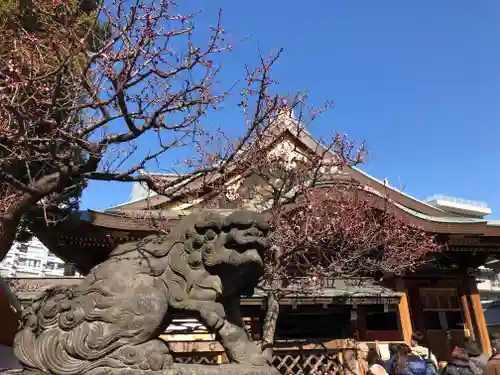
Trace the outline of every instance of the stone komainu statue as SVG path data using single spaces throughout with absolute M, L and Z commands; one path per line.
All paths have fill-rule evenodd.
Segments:
M 157 338 L 171 322 L 173 313 L 179 310 L 192 313 L 212 331 L 216 333 L 232 361 L 255 366 L 267 364 L 256 345 L 250 340 L 243 324 L 239 309 L 240 295 L 251 294 L 263 270 L 263 252 L 268 245 L 267 234 L 269 227 L 262 217 L 252 212 L 236 212 L 226 217 L 208 214 L 189 215 L 168 235 L 156 235 L 118 246 L 106 261 L 94 267 L 76 288 L 52 290 L 36 301 L 23 313 L 23 325 L 15 340 L 15 353 L 25 368 L 25 374 L 37 374 L 45 370 L 52 374 L 69 375 L 126 374 L 135 375 L 172 374 L 177 373 L 166 343 Z

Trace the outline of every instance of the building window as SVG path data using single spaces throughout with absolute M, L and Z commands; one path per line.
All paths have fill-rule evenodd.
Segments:
M 424 311 L 423 314 L 424 317 L 425 329 L 430 330 L 439 330 L 443 328 L 441 324 L 439 313 L 438 311 Z
M 392 330 L 396 331 L 399 329 L 398 322 L 398 315 L 395 311 L 388 312 L 368 312 L 366 316 L 366 331 L 388 331 Z
M 446 322 L 447 320 L 448 329 L 453 330 L 460 330 L 464 328 L 464 322 L 463 318 L 462 313 L 461 311 L 449 311 L 445 312 Z
M 421 302 L 423 306 L 423 311 L 425 326 L 426 329 L 431 330 L 463 330 L 464 322 L 458 294 L 456 289 L 431 289 L 421 288 L 420 291 Z
M 27 264 L 28 267 L 39 268 L 41 267 L 41 260 L 28 259 Z
M 424 309 L 429 310 L 460 310 L 460 303 L 458 298 L 457 289 L 431 289 L 421 288 L 420 291 L 421 302 Z
M 276 339 L 337 339 L 345 337 L 347 333 L 349 318 L 349 311 L 345 309 L 332 310 L 324 309 L 320 306 L 309 306 L 300 306 L 295 309 L 280 311 L 276 329 Z
M 24 244 L 19 244 L 18 249 L 19 251 L 23 253 L 27 253 L 28 249 L 28 245 L 23 243 Z

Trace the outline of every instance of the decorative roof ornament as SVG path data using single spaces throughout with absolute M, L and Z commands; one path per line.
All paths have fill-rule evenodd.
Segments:
M 283 120 L 288 121 L 293 120 L 291 121 L 296 121 L 295 112 L 294 113 L 294 108 L 289 107 L 285 107 L 278 110 L 278 114 L 277 119 L 278 121 Z

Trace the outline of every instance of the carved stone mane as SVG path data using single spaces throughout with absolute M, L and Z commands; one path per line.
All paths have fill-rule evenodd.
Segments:
M 190 312 L 220 337 L 222 344 L 233 362 L 255 366 L 267 365 L 256 345 L 251 342 L 244 328 L 239 308 L 241 294 L 252 292 L 263 269 L 263 252 L 267 246 L 268 224 L 257 214 L 247 211 L 234 213 L 226 217 L 210 214 L 189 215 L 168 235 L 150 236 L 138 241 L 118 246 L 107 260 L 93 268 L 81 284 L 73 288 L 50 290 L 23 313 L 23 325 L 15 340 L 15 353 L 28 373 L 44 371 L 62 375 L 128 374 L 133 375 L 173 374 L 181 371 L 173 365 L 168 348 L 158 337 L 172 321 L 172 315 L 177 309 Z

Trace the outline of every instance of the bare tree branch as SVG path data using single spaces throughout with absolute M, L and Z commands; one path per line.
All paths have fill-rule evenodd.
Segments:
M 268 79 L 271 67 L 280 54 L 261 59 L 261 65 L 252 74 L 255 81 L 243 83 L 248 86 L 257 86 L 258 95 L 252 96 L 255 108 L 267 107 L 267 112 L 257 111 L 255 119 L 248 125 L 240 141 L 228 143 L 221 130 L 204 126 L 204 118 L 229 95 L 234 85 L 217 93 L 214 83 L 220 68 L 218 56 L 233 49 L 222 26 L 220 11 L 215 24 L 196 36 L 194 24 L 198 11 L 183 15 L 179 13 L 175 2 L 168 0 L 137 0 L 131 4 L 116 0 L 102 8 L 96 1 L 95 8 L 82 10 L 79 2 L 42 1 L 30 3 L 35 18 L 28 21 L 23 11 L 0 15 L 6 22 L 0 23 L 3 36 L 0 47 L 0 189 L 7 193 L 0 198 L 2 207 L 9 207 L 0 217 L 2 225 L 18 225 L 24 215 L 64 206 L 76 206 L 79 194 L 88 180 L 131 182 L 141 181 L 160 194 L 176 194 L 179 183 L 197 180 L 203 184 L 215 174 L 223 174 L 236 155 L 267 124 L 279 100 L 268 93 L 274 81 Z M 179 166 L 179 181 L 170 183 L 139 173 L 153 163 L 163 164 L 167 156 L 181 149 L 188 155 L 197 155 Z M 12 236 L 0 247 L 0 260 L 10 247 Z M 19 202 L 27 202 L 34 207 L 13 203 L 16 189 L 22 193 Z M 47 180 L 47 176 L 58 176 L 55 180 Z M 197 44 L 204 36 L 207 42 Z M 248 94 L 250 87 L 242 91 Z M 155 137 L 156 144 L 149 143 Z

